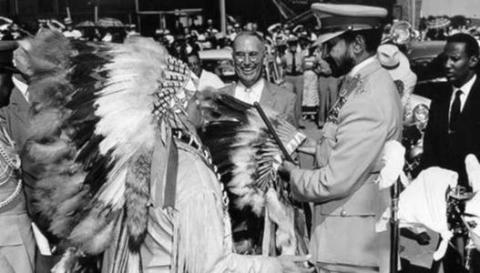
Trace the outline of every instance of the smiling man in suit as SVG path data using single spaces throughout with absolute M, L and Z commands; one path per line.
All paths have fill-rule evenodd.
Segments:
M 219 89 L 219 92 L 227 94 L 246 103 L 251 104 L 258 102 L 263 108 L 267 108 L 274 111 L 280 116 L 298 128 L 297 120 L 294 113 L 296 98 L 294 93 L 269 82 L 262 77 L 264 59 L 265 57 L 265 46 L 263 38 L 256 32 L 245 31 L 238 34 L 233 43 L 233 57 L 236 74 L 239 81 Z M 235 220 L 233 224 L 233 235 L 236 247 L 236 251 L 240 253 L 246 253 L 257 247 L 261 246 L 261 238 L 258 231 L 263 229 L 263 218 L 258 217 L 249 211 L 243 211 L 231 210 L 232 216 Z
M 265 47 L 263 38 L 255 32 L 250 32 L 246 31 L 238 34 L 233 43 L 233 57 L 235 70 L 238 78 L 238 82 L 220 89 L 219 91 L 225 93 L 245 102 L 251 104 L 258 102 L 261 106 L 273 110 L 297 127 L 297 121 L 294 117 L 295 99 L 295 94 L 291 92 L 265 80 L 262 76 L 265 53 Z

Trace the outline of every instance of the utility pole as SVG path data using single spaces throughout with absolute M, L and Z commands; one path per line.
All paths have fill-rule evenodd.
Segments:
M 66 1 L 66 7 L 67 19 L 68 17 L 71 21 L 72 19 L 71 14 L 69 1 L 67 0 Z
M 219 0 L 220 14 L 220 15 L 221 33 L 226 34 L 226 11 L 225 0 Z
M 18 15 L 19 15 L 19 9 L 18 0 L 10 0 L 9 3 L 9 15 L 13 17 L 13 16 Z
M 411 2 L 412 2 L 411 6 L 412 10 L 412 16 L 411 25 L 414 27 L 412 28 L 416 28 L 416 0 L 412 0 Z
M 99 8 L 99 4 L 100 0 L 94 0 L 94 22 L 96 23 L 98 22 Z

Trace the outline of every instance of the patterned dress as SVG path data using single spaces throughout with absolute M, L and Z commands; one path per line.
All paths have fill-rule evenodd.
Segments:
M 0 231 L 0 268 L 2 273 L 34 273 L 34 257 L 35 243 L 32 232 L 31 225 L 31 220 L 27 214 L 22 182 L 19 178 L 20 161 L 14 149 L 13 142 L 5 129 L 5 121 L 1 119 L 0 124 Z

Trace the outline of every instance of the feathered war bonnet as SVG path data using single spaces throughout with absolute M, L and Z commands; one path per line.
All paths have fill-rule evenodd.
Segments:
M 128 251 L 123 251 L 124 256 L 119 257 L 127 267 L 116 271 L 131 270 L 135 271 L 139 269 L 138 252 L 146 233 L 150 192 L 150 167 L 155 147 L 167 152 L 171 143 L 170 132 L 172 127 L 190 130 L 183 107 L 183 88 L 189 79 L 189 72 L 184 64 L 170 57 L 165 49 L 149 38 L 136 38 L 123 44 L 96 43 L 69 40 L 57 31 L 42 30 L 34 38 L 20 42 L 21 49 L 15 54 L 17 67 L 24 65 L 23 73 L 28 75 L 32 109 L 32 124 L 28 131 L 29 138 L 22 152 L 23 171 L 33 178 L 33 193 L 29 197 L 33 203 L 33 219 L 60 250 L 67 250 L 75 255 L 66 255 L 60 264 L 66 265 L 66 260 L 86 254 L 95 255 L 110 247 L 128 247 Z M 168 153 L 160 151 L 158 161 L 168 161 Z

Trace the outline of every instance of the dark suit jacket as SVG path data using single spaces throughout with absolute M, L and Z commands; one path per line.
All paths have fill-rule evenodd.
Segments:
M 284 118 L 296 127 L 298 127 L 298 121 L 294 117 L 294 112 L 296 95 L 294 93 L 287 90 L 279 86 L 269 82 L 265 80 L 265 86 L 262 92 L 261 97 L 259 102 L 262 107 L 266 107 L 274 111 Z M 219 89 L 219 91 L 234 97 L 236 84 L 234 83 Z
M 477 78 L 471 89 L 459 118 L 457 130 L 454 134 L 449 134 L 448 130 L 449 120 L 449 112 L 450 100 L 453 89 L 450 84 L 445 84 L 437 87 L 437 91 L 438 96 L 433 96 L 429 114 L 429 119 L 424 139 L 424 151 L 421 164 L 423 169 L 432 166 L 437 166 L 459 172 L 459 185 L 468 185 L 468 183 L 464 161 L 467 154 L 472 153 L 480 159 L 480 76 L 477 74 Z

